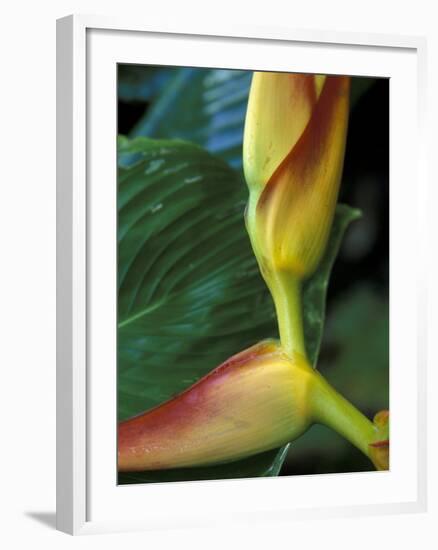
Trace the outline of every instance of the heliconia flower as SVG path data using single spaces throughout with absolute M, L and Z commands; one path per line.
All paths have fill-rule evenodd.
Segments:
M 267 340 L 235 355 L 192 386 L 172 399 L 141 415 L 120 423 L 118 430 L 118 471 L 137 471 L 199 466 L 229 462 L 281 446 L 301 435 L 308 427 L 311 421 L 308 400 L 309 379 L 316 373 L 298 353 L 292 358 L 285 354 L 275 341 Z
M 271 272 L 287 272 L 300 279 L 308 276 L 315 270 L 326 246 L 334 214 L 342 172 L 349 110 L 349 77 L 260 72 L 255 72 L 252 81 L 245 125 L 243 155 L 245 176 L 250 192 L 250 196 L 246 214 L 246 221 L 252 244 L 262 272 L 268 284 Z
M 378 470 L 389 470 L 389 411 L 385 410 L 376 414 L 373 421 L 377 432 L 374 441 L 369 444 L 369 456 Z

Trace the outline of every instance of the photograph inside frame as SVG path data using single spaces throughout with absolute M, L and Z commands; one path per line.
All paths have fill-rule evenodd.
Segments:
M 389 79 L 241 70 L 118 64 L 118 177 L 117 344 L 118 484 L 129 484 L 389 470 Z

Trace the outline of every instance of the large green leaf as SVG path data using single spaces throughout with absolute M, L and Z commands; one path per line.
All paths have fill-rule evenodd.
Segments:
M 138 159 L 128 168 L 120 168 L 118 182 L 118 323 L 118 417 L 122 420 L 155 406 L 189 386 L 231 355 L 267 337 L 277 337 L 277 329 L 272 301 L 258 270 L 244 225 L 243 216 L 247 192 L 239 176 L 223 162 L 197 146 L 189 143 L 138 138 L 134 140 L 121 139 L 119 158 L 123 166 L 125 157 Z M 305 315 L 307 342 L 315 361 L 321 335 L 328 276 L 344 230 L 351 215 L 349 207 L 341 207 L 337 215 L 327 254 L 315 276 L 306 284 L 304 309 L 312 312 Z M 223 466 L 173 472 L 157 472 L 121 476 L 119 482 L 200 479 L 277 475 L 285 455 L 285 448 Z
M 244 190 L 242 183 L 233 171 L 201 149 L 190 144 L 140 139 L 122 145 L 122 154 L 141 153 L 142 160 L 129 169 L 121 169 L 119 176 L 118 270 L 119 370 L 119 418 L 123 419 L 159 403 L 186 387 L 231 355 L 265 337 L 277 335 L 272 303 L 258 271 L 243 224 Z

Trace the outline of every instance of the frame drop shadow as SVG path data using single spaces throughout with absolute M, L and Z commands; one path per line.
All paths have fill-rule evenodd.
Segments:
M 24 513 L 28 517 L 52 529 L 56 529 L 56 512 L 46 512 L 28 511 Z

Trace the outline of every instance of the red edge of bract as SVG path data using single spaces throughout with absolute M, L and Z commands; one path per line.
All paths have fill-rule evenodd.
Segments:
M 387 439 L 385 440 L 378 441 L 376 442 L 370 443 L 370 446 L 377 448 L 385 447 L 389 447 L 389 440 Z
M 242 363 L 246 363 L 259 357 L 270 355 L 275 352 L 278 351 L 274 341 L 267 340 L 259 343 L 251 347 L 232 356 L 202 378 L 205 379 L 221 370 L 236 366 Z

